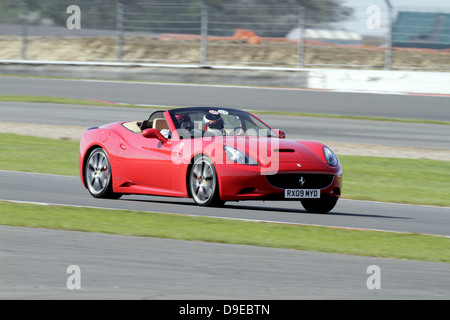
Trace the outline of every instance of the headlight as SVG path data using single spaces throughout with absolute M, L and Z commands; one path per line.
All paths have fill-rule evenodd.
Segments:
M 328 164 L 329 165 L 334 167 L 338 165 L 339 161 L 337 157 L 333 151 L 329 148 L 327 147 L 323 147 L 323 150 L 325 158 Z
M 238 150 L 229 146 L 224 146 L 224 149 L 226 154 L 229 159 L 239 164 L 245 164 L 256 165 L 257 163 L 255 160 Z

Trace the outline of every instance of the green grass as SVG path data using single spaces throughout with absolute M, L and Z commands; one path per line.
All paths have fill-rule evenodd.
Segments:
M 135 107 L 142 107 L 135 105 L 130 104 L 128 105 L 123 105 L 112 102 L 94 100 L 82 99 L 66 98 L 62 97 L 40 96 L 16 95 L 0 95 L 0 101 L 21 102 L 43 103 L 66 104 L 86 105 L 105 106 Z M 149 108 L 152 106 L 148 106 Z
M 79 141 L 67 141 L 48 138 L 41 138 L 28 136 L 24 136 L 12 134 L 0 134 L 0 169 L 17 171 L 45 173 L 61 175 L 78 175 L 78 157 Z
M 421 119 L 399 118 L 380 117 L 368 116 L 341 115 L 335 114 L 303 113 L 305 112 L 293 112 L 271 111 L 266 111 L 259 110 L 255 111 L 250 111 L 251 113 L 265 115 L 289 116 L 321 118 L 338 119 L 363 120 L 372 121 L 386 121 L 390 122 L 411 123 L 435 124 L 442 125 L 450 125 L 450 121 L 429 120 Z
M 339 156 L 343 167 L 344 178 L 343 187 L 343 198 L 427 205 L 450 206 L 449 188 L 450 174 L 450 162 L 420 159 L 399 159 L 376 157 L 348 156 Z M 66 141 L 47 138 L 40 138 L 10 134 L 0 134 L 0 169 L 18 171 L 48 173 L 64 175 L 78 175 L 78 153 L 79 141 Z
M 450 239 L 445 237 L 414 234 L 340 229 L 324 227 L 304 226 L 270 223 L 264 223 L 201 217 L 192 217 L 180 215 L 121 210 L 114 210 L 57 206 L 46 206 L 0 202 L 0 224 L 5 225 L 91 232 L 151 237 L 171 238 L 185 240 L 248 245 L 358 255 L 401 259 L 450 262 L 450 251 L 442 249 L 450 247 Z
M 392 202 L 444 206 L 450 206 L 450 162 L 422 159 L 398 159 L 378 157 L 348 156 L 339 156 L 343 169 L 343 175 L 344 179 L 342 192 L 344 197 L 354 199 Z
M 395 118 L 381 117 L 359 116 L 348 115 L 326 114 L 314 113 L 292 112 L 273 111 L 253 110 L 248 110 L 252 113 L 259 115 L 269 115 L 286 116 L 323 118 L 342 119 L 362 120 L 379 121 L 384 121 L 408 123 L 422 123 L 429 124 L 450 125 L 450 121 L 429 120 L 419 119 Z M 0 101 L 46 103 L 67 104 L 85 105 L 106 106 L 126 107 L 143 108 L 159 109 L 162 107 L 148 105 L 120 104 L 112 102 L 107 102 L 95 101 L 84 99 L 77 99 L 60 97 L 42 96 L 14 95 L 0 95 Z

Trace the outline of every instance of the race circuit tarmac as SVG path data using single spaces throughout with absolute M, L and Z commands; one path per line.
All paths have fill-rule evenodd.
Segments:
M 167 300 L 222 300 L 226 303 L 247 303 L 243 300 L 272 305 L 271 300 L 321 300 L 325 299 L 374 300 L 411 299 L 434 300 L 448 300 L 450 296 L 449 264 L 389 259 L 260 247 L 114 235 L 67 231 L 0 226 L 0 299 L 76 300 L 123 299 Z M 379 289 L 370 287 L 370 269 L 377 266 L 380 273 Z M 70 270 L 75 266 L 79 271 L 79 289 L 70 289 Z M 296 307 L 300 302 L 293 301 Z

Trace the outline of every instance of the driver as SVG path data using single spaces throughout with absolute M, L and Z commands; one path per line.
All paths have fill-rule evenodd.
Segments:
M 202 123 L 202 127 L 204 131 L 206 131 L 210 129 L 223 130 L 224 128 L 224 122 L 220 114 L 210 113 L 208 113 L 204 115 Z
M 190 131 L 194 128 L 194 124 L 189 115 L 190 114 L 179 114 L 175 116 L 178 122 L 180 128 L 183 129 Z

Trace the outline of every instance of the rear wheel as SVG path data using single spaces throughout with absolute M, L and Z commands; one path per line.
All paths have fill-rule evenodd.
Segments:
M 309 199 L 301 200 L 301 202 L 303 206 L 308 212 L 315 213 L 326 213 L 332 210 L 335 206 L 338 200 L 338 198 L 336 198 L 328 196 L 324 196 L 319 199 Z
M 85 169 L 85 179 L 86 185 L 89 191 L 93 197 L 100 198 L 107 198 L 116 199 L 120 198 L 121 194 L 113 193 L 112 190 L 112 178 L 111 167 L 109 159 L 107 153 L 101 148 L 97 148 L 91 152 L 86 162 Z
M 196 204 L 203 206 L 219 206 L 225 203 L 220 199 L 217 175 L 212 161 L 208 157 L 202 156 L 196 159 L 189 174 L 189 183 L 190 193 Z

